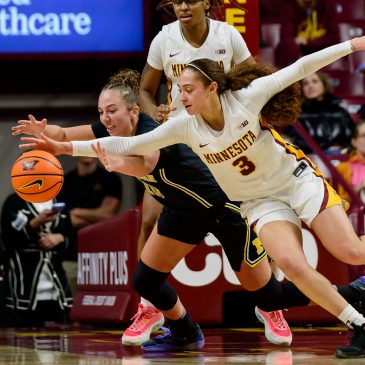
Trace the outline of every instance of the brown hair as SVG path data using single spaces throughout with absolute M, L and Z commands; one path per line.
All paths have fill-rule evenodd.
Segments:
M 324 95 L 332 93 L 332 85 L 330 81 L 330 76 L 327 74 L 322 72 L 318 72 L 318 71 L 313 74 L 317 74 L 323 85 L 324 89 Z M 300 82 L 301 88 L 301 92 L 303 100 L 307 100 L 304 95 L 303 90 L 303 83 L 304 79 L 303 78 Z
M 235 91 L 247 87 L 255 79 L 272 74 L 277 69 L 259 62 L 252 65 L 241 64 L 236 66 L 229 72 L 225 74 L 223 69 L 215 61 L 207 59 L 199 59 L 192 62 L 185 67 L 195 71 L 199 76 L 205 86 L 209 86 L 213 79 L 218 85 L 218 96 L 228 90 Z M 300 88 L 299 83 L 294 83 L 272 97 L 265 105 L 261 111 L 262 116 L 275 127 L 280 127 L 292 124 L 296 121 L 301 111 Z
M 210 17 L 214 18 L 218 18 L 222 7 L 224 6 L 224 0 L 210 0 L 209 3 L 210 3 L 210 7 L 207 13 L 208 13 Z M 157 10 L 163 9 L 165 11 L 170 15 L 174 16 L 175 18 L 175 15 L 173 11 L 173 5 L 172 0 L 161 0 L 157 5 Z M 230 3 L 236 7 L 242 10 L 246 11 L 244 8 L 237 4 L 235 0 L 229 0 Z
M 102 87 L 102 91 L 107 90 L 118 90 L 122 98 L 127 104 L 130 107 L 137 105 L 139 105 L 139 88 L 140 80 L 141 76 L 139 72 L 134 70 L 128 69 L 121 69 L 119 72 L 110 77 L 107 83 Z

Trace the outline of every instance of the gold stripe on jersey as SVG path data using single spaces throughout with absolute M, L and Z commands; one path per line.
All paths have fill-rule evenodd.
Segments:
M 231 203 L 227 203 L 229 202 L 225 203 L 225 207 L 226 207 L 239 213 L 241 213 L 240 207 L 238 207 L 235 205 Z
M 324 186 L 324 194 L 322 203 L 320 209 L 318 213 L 331 206 L 338 205 L 342 205 L 346 211 L 348 208 L 347 202 L 343 202 L 341 198 L 328 182 L 325 179 L 323 175 L 316 165 L 308 158 L 300 148 L 285 141 L 279 133 L 262 118 L 260 120 L 260 125 L 263 130 L 268 130 L 271 134 L 276 142 L 285 148 L 286 152 L 295 156 L 297 161 L 305 161 L 313 170 L 314 174 L 318 177 L 322 179 Z
M 282 137 L 272 126 L 267 123 L 265 119 L 261 117 L 260 120 L 260 125 L 263 130 L 266 130 L 270 132 L 276 143 L 282 146 L 288 154 L 294 155 L 297 161 L 306 161 L 309 166 L 313 169 L 316 175 L 323 178 L 324 180 L 323 176 L 321 172 L 317 167 L 304 153 L 300 148 L 285 141 Z
M 164 168 L 159 170 L 159 171 L 161 179 L 168 185 L 180 190 L 181 191 L 190 196 L 201 204 L 205 207 L 207 208 L 211 208 L 213 204 L 211 204 L 203 198 L 194 192 L 183 186 L 172 182 L 167 179 Z
M 324 179 L 323 178 L 324 186 L 324 197 L 320 208 L 319 213 L 323 211 L 325 209 L 332 206 L 337 205 L 343 205 L 343 201 L 342 199 L 328 182 Z M 347 210 L 345 205 L 343 209 Z
M 172 94 L 171 96 L 172 88 L 172 82 L 169 78 L 165 78 L 168 80 L 166 80 L 167 90 L 167 104 L 170 105 L 172 101 Z

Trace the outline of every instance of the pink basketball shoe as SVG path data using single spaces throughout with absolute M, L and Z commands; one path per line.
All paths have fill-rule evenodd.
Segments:
M 292 334 L 290 328 L 285 319 L 281 310 L 279 311 L 266 312 L 262 310 L 255 306 L 255 313 L 260 322 L 264 324 L 265 328 L 265 335 L 268 341 L 276 345 L 281 345 L 290 346 L 292 339 Z
M 139 303 L 137 312 L 132 318 L 133 322 L 125 331 L 122 337 L 122 341 L 123 345 L 135 346 L 139 346 L 150 339 L 151 332 L 158 330 L 164 323 L 164 317 L 162 313 L 153 307 L 146 307 Z

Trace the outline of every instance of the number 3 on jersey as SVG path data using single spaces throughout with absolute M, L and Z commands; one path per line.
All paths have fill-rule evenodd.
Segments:
M 246 156 L 242 156 L 240 157 L 234 161 L 233 161 L 232 165 L 238 168 L 243 176 L 246 176 L 250 174 L 255 171 L 255 166 L 253 162 L 249 160 Z

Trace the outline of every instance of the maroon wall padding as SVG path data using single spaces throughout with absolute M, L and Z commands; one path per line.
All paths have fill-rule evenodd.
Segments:
M 92 322 L 98 322 L 129 323 L 129 319 L 135 314 L 139 298 L 132 288 L 131 278 L 137 262 L 137 242 L 140 229 L 141 215 L 139 208 L 134 208 L 117 216 L 81 230 L 79 234 L 79 253 L 78 290 L 71 313 L 73 320 Z M 233 273 L 230 268 L 227 259 L 223 256 L 221 246 L 208 241 L 209 245 L 204 242 L 189 254 L 169 278 L 169 282 L 176 288 L 180 297 L 194 320 L 203 324 L 223 324 L 223 293 L 242 290 L 232 279 Z M 304 227 L 315 243 L 318 251 L 318 259 L 317 270 L 326 276 L 333 284 L 348 284 L 348 265 L 341 263 L 327 252 L 308 228 Z M 309 308 L 291 309 L 285 314 L 289 321 L 306 323 L 331 322 L 336 323 L 338 320 L 320 308 Z
M 140 207 L 136 207 L 111 218 L 80 230 L 78 236 L 78 292 L 74 299 L 74 305 L 71 311 L 72 320 L 104 322 L 113 321 L 128 322 L 136 310 L 138 299 L 132 287 L 131 279 L 137 263 L 137 244 L 141 222 L 141 212 Z

